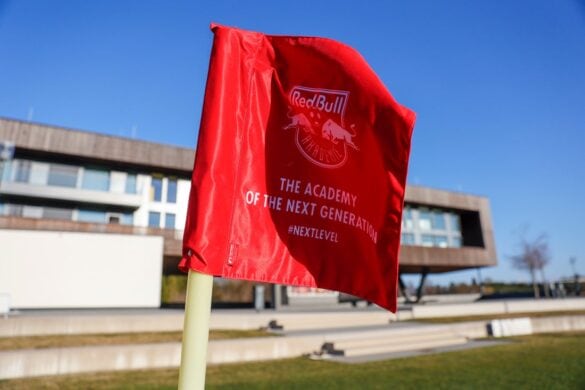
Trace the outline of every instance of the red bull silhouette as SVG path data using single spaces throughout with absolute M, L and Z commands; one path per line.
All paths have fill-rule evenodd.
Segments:
M 322 126 L 322 137 L 336 144 L 340 141 L 346 142 L 345 143 L 359 152 L 359 148 L 354 144 L 352 139 L 356 136 L 355 129 L 355 125 L 351 125 L 351 132 L 345 129 L 339 125 L 334 121 L 332 119 L 328 119 Z
M 285 130 L 294 129 L 301 129 L 308 132 L 315 134 L 315 132 L 309 120 L 306 115 L 302 113 L 298 113 L 291 115 L 291 110 L 289 109 L 287 116 L 291 119 L 291 123 L 284 128 Z

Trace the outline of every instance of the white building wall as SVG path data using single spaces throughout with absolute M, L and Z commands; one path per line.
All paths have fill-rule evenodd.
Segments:
M 137 226 L 148 226 L 149 212 L 158 212 L 160 216 L 159 228 L 165 228 L 165 218 L 166 214 L 171 213 L 175 215 L 175 229 L 180 230 L 184 230 L 190 187 L 190 180 L 177 179 L 177 188 L 176 203 L 169 203 L 167 198 L 168 190 L 168 185 L 169 177 L 162 178 L 162 184 L 161 201 L 156 201 L 152 200 L 151 187 L 152 177 L 145 175 L 142 178 L 144 186 L 143 190 L 141 194 L 142 199 L 142 203 L 138 210 L 134 213 L 134 224 Z
M 141 204 L 139 208 L 134 212 L 134 225 L 144 227 L 148 226 L 148 207 L 150 200 L 150 189 L 151 179 L 149 175 L 138 174 L 137 177 L 137 193 L 141 198 Z
M 112 171 L 110 173 L 110 192 L 119 193 L 123 194 L 124 192 L 125 194 L 125 188 L 126 184 L 127 174 L 126 172 Z
M 48 180 L 49 172 L 49 164 L 47 163 L 33 162 L 31 165 L 31 169 L 29 181 L 31 184 L 40 185 L 46 185 Z
M 62 232 L 11 230 L 0 230 L 0 294 L 5 293 L 10 294 L 11 306 L 15 308 L 75 308 L 160 307 L 160 302 L 163 250 L 163 237 Z
M 188 206 L 190 192 L 191 186 L 191 182 L 187 180 L 179 180 L 177 192 L 176 227 L 177 230 L 184 230 L 185 226 Z

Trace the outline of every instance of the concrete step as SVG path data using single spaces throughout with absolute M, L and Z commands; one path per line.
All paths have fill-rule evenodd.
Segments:
M 373 311 L 371 312 L 356 312 L 334 313 L 296 313 L 276 314 L 272 317 L 277 324 L 282 326 L 284 331 L 292 331 L 312 329 L 343 328 L 376 325 L 386 325 L 396 318 L 390 313 L 382 311 Z
M 468 333 L 464 330 L 460 332 L 458 328 L 458 324 L 440 325 L 412 324 L 406 326 L 397 322 L 396 324 L 389 324 L 385 327 L 372 330 L 372 329 L 362 331 L 358 330 L 333 330 L 324 334 L 324 337 L 327 342 L 342 342 L 356 340 L 362 340 L 366 338 L 382 340 L 388 339 L 393 341 L 398 340 L 415 338 L 430 334 L 444 334 L 448 336 L 452 334 L 464 334 Z M 484 322 L 480 326 L 485 327 Z
M 389 335 L 386 337 L 374 337 L 368 336 L 363 338 L 357 339 L 344 340 L 333 342 L 337 350 L 338 349 L 344 349 L 363 348 L 372 346 L 389 345 L 409 345 L 416 343 L 436 340 L 437 339 L 446 339 L 459 336 L 455 334 L 449 329 L 446 329 L 441 331 L 425 332 L 398 336 L 396 335 Z
M 436 348 L 464 344 L 468 342 L 467 338 L 458 336 L 453 336 L 448 338 L 443 338 L 445 337 L 424 340 L 414 341 L 409 343 L 387 344 L 373 345 L 344 349 L 344 356 L 350 357 L 388 353 L 407 351 L 431 349 Z
M 153 343 L 151 344 L 129 344 L 94 346 L 11 350 L 0 351 L 0 380 L 37 376 L 75 374 L 88 372 L 155 369 L 178 367 L 180 363 L 181 343 Z M 314 351 L 323 341 L 320 336 L 304 336 L 302 337 L 266 337 L 241 339 L 213 340 L 209 342 L 207 353 L 207 364 L 217 364 L 269 360 L 297 357 Z

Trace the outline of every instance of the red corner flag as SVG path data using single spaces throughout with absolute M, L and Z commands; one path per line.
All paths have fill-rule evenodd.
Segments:
M 180 268 L 223 277 L 338 290 L 361 297 L 396 312 L 398 257 L 402 210 L 411 140 L 415 114 L 397 103 L 362 57 L 354 49 L 330 39 L 309 37 L 272 36 L 212 24 L 214 38 L 192 183 Z

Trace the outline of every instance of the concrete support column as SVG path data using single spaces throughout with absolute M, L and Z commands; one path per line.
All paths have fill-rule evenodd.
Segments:
M 273 284 L 272 287 L 272 308 L 276 310 L 280 309 L 282 305 L 282 289 L 280 284 Z
M 429 271 L 428 267 L 423 267 L 420 282 L 417 291 L 416 302 L 418 303 L 422 299 L 424 284 L 426 280 L 427 274 L 428 276 Z

